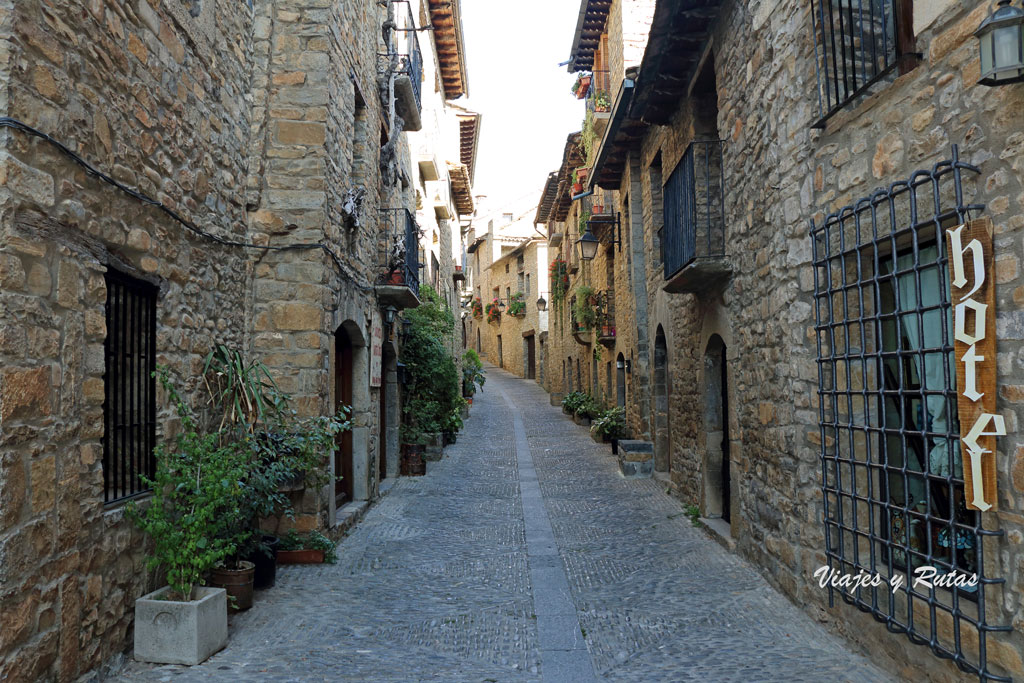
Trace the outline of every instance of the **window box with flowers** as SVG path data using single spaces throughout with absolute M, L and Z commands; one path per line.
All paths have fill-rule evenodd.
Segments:
M 498 299 L 495 299 L 486 305 L 485 310 L 487 322 L 495 324 L 500 323 L 501 315 L 501 311 Z
M 518 292 L 513 295 L 509 304 L 508 309 L 509 314 L 515 317 L 524 317 L 526 312 L 526 306 L 523 292 Z
M 474 318 L 479 319 L 483 317 L 483 305 L 480 297 L 475 297 L 471 304 L 471 313 Z

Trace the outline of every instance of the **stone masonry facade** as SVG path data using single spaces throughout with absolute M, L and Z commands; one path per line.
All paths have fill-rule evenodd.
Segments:
M 386 338 L 384 356 L 392 361 L 386 417 L 380 416 L 380 388 L 368 384 L 371 330 L 382 318 L 376 288 L 387 271 L 388 239 L 378 209 L 415 209 L 415 176 L 401 118 L 394 113 L 394 68 L 378 58 L 391 50 L 381 26 L 405 4 L 326 0 L 130 0 L 0 1 L 0 114 L 48 134 L 114 180 L 178 214 L 196 230 L 96 177 L 46 141 L 9 126 L 0 129 L 0 624 L 0 681 L 74 680 L 124 652 L 131 642 L 134 600 L 160 584 L 144 565 L 146 545 L 117 504 L 105 505 L 103 463 L 107 273 L 114 270 L 156 289 L 155 361 L 169 369 L 186 401 L 201 408 L 203 359 L 216 342 L 236 347 L 267 365 L 303 416 L 333 413 L 344 392 L 335 381 L 341 337 L 353 348 L 351 501 L 374 499 L 382 473 L 377 466 L 382 419 L 393 433 L 388 445 L 397 452 L 398 394 L 393 367 L 397 342 Z M 298 501 L 300 528 L 337 529 L 342 499 L 307 490 Z M 173 436 L 179 425 L 161 391 L 156 400 L 158 442 Z M 450 282 L 458 247 L 447 234 L 443 269 Z M 442 93 L 436 65 L 423 89 Z M 432 38 L 423 37 L 421 50 L 436 61 Z M 397 476 L 397 455 L 388 458 L 387 476 Z M 346 202 L 354 190 L 364 190 L 354 210 Z
M 964 681 L 964 672 L 838 599 L 834 608 L 811 574 L 826 563 L 811 228 L 826 215 L 950 157 L 956 143 L 962 160 L 982 170 L 963 174 L 967 202 L 983 204 L 994 225 L 998 358 L 998 413 L 1005 416 L 1007 435 L 997 441 L 999 511 L 980 514 L 983 527 L 1003 532 L 985 551 L 986 575 L 1007 581 L 986 591 L 987 622 L 1012 628 L 986 637 L 988 671 L 1017 678 L 1024 672 L 1024 574 L 1019 547 L 1024 534 L 1024 451 L 1019 434 L 1022 380 L 1020 307 L 1024 300 L 1020 257 L 1024 235 L 1024 85 L 981 86 L 977 41 L 972 34 L 995 4 L 948 0 L 914 3 L 914 36 L 920 59 L 893 74 L 817 128 L 811 126 L 820 118 L 811 3 L 794 0 L 723 2 L 704 37 L 711 48 L 691 97 L 683 92 L 664 126 L 635 121 L 616 165 L 612 203 L 623 216 L 623 254 L 614 252 L 616 352 L 632 355 L 634 372 L 627 376 L 630 428 L 637 437 L 655 441 L 655 466 L 681 502 L 696 505 L 726 543 L 755 564 L 775 587 L 902 679 Z M 661 238 L 665 187 L 692 140 L 722 139 L 724 194 L 725 257 L 732 272 L 725 284 L 690 293 L 667 293 Z M 544 386 L 555 395 L 578 387 L 602 395 L 610 389 L 599 366 L 595 384 L 591 359 L 553 310 Z M 643 18 L 648 11 L 618 0 L 606 12 L 611 64 L 621 63 L 631 47 L 619 40 L 623 14 Z M 568 261 L 578 235 L 575 220 L 589 198 L 584 198 L 546 224 L 550 235 L 564 235 L 558 250 Z M 653 43 L 648 43 L 643 67 L 611 74 L 613 98 L 627 76 L 642 90 Z M 573 282 L 604 280 L 607 254 L 603 246 L 597 258 L 573 276 Z M 954 641 L 953 620 L 937 611 L 936 639 L 948 646 Z M 966 627 L 959 637 L 977 664 L 977 634 Z

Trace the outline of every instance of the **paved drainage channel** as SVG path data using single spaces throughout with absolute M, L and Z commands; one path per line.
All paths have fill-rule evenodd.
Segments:
M 597 681 L 592 662 L 584 640 L 576 609 L 571 597 L 567 576 L 562 565 L 550 520 L 543 499 L 520 411 L 506 392 L 499 387 L 499 392 L 512 412 L 515 442 L 515 448 L 525 529 L 529 570 L 532 589 L 543 678 L 547 681 L 566 683 Z

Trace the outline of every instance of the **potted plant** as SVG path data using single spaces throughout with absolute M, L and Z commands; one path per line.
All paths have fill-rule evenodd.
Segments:
M 480 297 L 475 297 L 471 304 L 471 311 L 474 318 L 478 319 L 482 318 L 483 314 L 483 305 Z
M 478 388 L 482 389 L 486 379 L 481 359 L 475 350 L 471 349 L 467 349 L 463 355 L 463 364 L 462 395 L 470 404 Z
M 400 475 L 405 476 L 423 476 L 426 472 L 426 467 L 424 455 L 425 451 L 425 445 L 422 433 L 416 427 L 408 425 L 401 425 L 401 446 Z
M 181 426 L 172 446 L 160 443 L 155 450 L 156 469 L 152 480 L 144 479 L 154 492 L 144 508 L 133 502 L 126 508 L 127 516 L 153 540 L 153 550 L 146 563 L 152 571 L 158 569 L 166 575 L 167 585 L 138 599 L 135 606 L 134 647 L 136 659 L 149 662 L 196 665 L 225 646 L 227 639 L 227 593 L 223 588 L 202 587 L 203 574 L 236 553 L 236 539 L 222 532 L 238 515 L 245 493 L 241 484 L 247 468 L 248 452 L 232 444 L 222 445 L 216 433 L 200 434 L 195 416 L 175 390 L 166 368 L 157 368 L 157 378 L 177 413 Z
M 604 441 L 611 441 L 614 455 L 618 453 L 618 441 L 625 436 L 626 432 L 625 409 L 622 407 L 614 407 L 600 414 L 592 424 L 591 429 L 592 434 L 596 435 Z
M 500 322 L 501 314 L 500 303 L 498 299 L 495 299 L 486 305 L 485 311 L 487 318 L 487 322 L 496 324 Z
M 592 80 L 592 75 L 590 74 L 581 72 L 578 76 L 571 90 L 572 94 L 578 99 L 583 99 L 586 95 Z
M 244 495 L 235 515 L 225 519 L 220 533 L 234 542 L 235 551 L 211 571 L 210 583 L 227 589 L 232 612 L 251 608 L 255 583 L 256 558 L 261 567 L 261 586 L 271 582 L 276 572 L 275 557 L 260 528 L 260 519 L 281 515 L 295 518 L 286 490 L 296 481 L 315 490 L 322 488 L 331 478 L 323 472 L 323 454 L 333 449 L 337 434 L 350 428 L 349 409 L 343 407 L 337 415 L 298 421 L 288 408 L 290 397 L 279 390 L 266 367 L 257 361 L 245 361 L 240 351 L 218 344 L 205 359 L 203 378 L 216 416 L 220 416 L 219 440 L 222 445 L 233 444 L 247 454 L 246 469 L 240 482 Z
M 515 317 L 524 317 L 525 315 L 526 306 L 523 292 L 518 292 L 513 295 L 508 307 L 509 314 Z
M 282 564 L 317 564 L 324 563 L 333 564 L 337 560 L 335 543 L 318 531 L 313 530 L 303 535 L 292 529 L 281 540 L 281 545 L 278 554 L 278 561 Z
M 596 112 L 605 113 L 610 111 L 611 103 L 610 93 L 606 90 L 597 90 L 594 99 L 594 108 Z
M 580 329 L 587 330 L 593 329 L 598 320 L 598 312 L 597 308 L 598 298 L 594 289 L 588 286 L 582 286 L 576 289 L 576 297 L 573 311 L 577 324 Z
M 574 415 L 574 422 L 579 425 L 588 426 L 591 424 L 591 419 L 599 414 L 600 409 L 594 398 L 588 394 L 584 394 L 584 396 L 579 402 Z
M 563 398 L 562 403 L 563 413 L 573 416 L 587 397 L 586 393 L 579 391 L 572 391 Z

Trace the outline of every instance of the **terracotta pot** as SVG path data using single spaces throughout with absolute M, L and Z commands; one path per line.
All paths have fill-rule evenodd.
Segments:
M 604 209 L 603 205 L 594 205 L 593 207 L 592 214 L 602 214 L 604 213 Z
M 277 560 L 279 564 L 320 564 L 324 562 L 324 550 L 301 549 L 299 550 L 278 550 L 277 555 Z
M 252 562 L 244 561 L 238 561 L 239 569 L 230 569 L 222 567 L 213 568 L 210 572 L 210 586 L 225 589 L 228 597 L 227 608 L 229 613 L 247 610 L 253 606 L 254 570 L 255 566 Z
M 577 182 L 573 184 L 573 188 L 574 194 L 578 194 L 582 193 L 583 189 L 583 187 L 582 183 Z
M 404 274 L 400 270 L 392 273 L 389 277 L 388 284 L 395 285 L 401 285 L 405 284 Z

